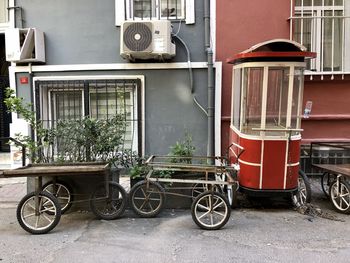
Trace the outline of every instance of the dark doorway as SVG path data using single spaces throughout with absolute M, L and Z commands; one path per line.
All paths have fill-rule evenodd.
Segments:
M 9 137 L 10 133 L 9 126 L 12 120 L 11 119 L 11 114 L 8 113 L 6 107 L 4 103 L 5 91 L 8 86 L 9 88 L 9 79 L 8 70 L 9 64 L 6 60 L 5 51 L 5 36 L 4 34 L 0 34 L 0 138 L 3 137 Z M 9 152 L 10 150 L 10 146 L 9 148 L 8 142 L 0 140 L 0 152 Z

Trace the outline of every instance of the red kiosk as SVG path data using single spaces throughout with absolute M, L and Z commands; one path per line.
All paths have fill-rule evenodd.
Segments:
M 307 180 L 305 174 L 299 171 L 299 162 L 300 154 L 302 106 L 304 80 L 303 73 L 306 66 L 305 58 L 317 56 L 312 52 L 306 52 L 306 48 L 296 42 L 282 39 L 276 39 L 255 45 L 249 49 L 238 54 L 227 61 L 233 65 L 232 106 L 230 132 L 230 139 L 231 143 L 229 154 L 231 163 L 239 163 L 240 169 L 238 173 L 239 191 L 251 194 L 291 193 L 301 202 L 308 201 L 309 197 L 307 186 L 303 186 L 304 180 L 298 180 L 298 174 L 301 174 L 299 178 Z M 240 155 L 240 149 L 235 144 L 244 147 L 244 152 Z

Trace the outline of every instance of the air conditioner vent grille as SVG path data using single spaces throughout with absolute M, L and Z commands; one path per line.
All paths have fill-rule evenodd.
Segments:
M 152 28 L 152 25 L 147 25 L 147 23 L 133 23 L 129 25 L 128 26 L 123 33 L 124 43 L 129 50 L 134 51 L 145 51 L 149 48 L 152 43 L 152 32 L 150 28 Z

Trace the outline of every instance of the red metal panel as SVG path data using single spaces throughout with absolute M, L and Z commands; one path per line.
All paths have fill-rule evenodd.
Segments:
M 261 140 L 254 140 L 242 138 L 240 138 L 240 144 L 245 150 L 243 154 L 241 155 L 240 159 L 246 162 L 254 163 L 256 164 L 260 164 L 261 162 Z
M 298 166 L 288 167 L 287 170 L 286 185 L 286 189 L 293 189 L 297 187 L 298 185 L 298 178 L 299 164 Z
M 277 189 L 282 190 L 284 187 L 285 162 L 286 152 L 286 141 L 265 141 L 264 144 L 263 170 L 262 185 L 262 189 Z
M 260 167 L 258 166 L 253 166 L 242 163 L 240 163 L 240 170 L 238 178 L 239 180 L 239 184 L 244 187 L 250 188 L 258 190 L 259 189 L 260 177 Z
M 300 160 L 300 144 L 301 140 L 294 140 L 289 142 L 289 149 L 288 162 L 289 164 L 298 163 Z

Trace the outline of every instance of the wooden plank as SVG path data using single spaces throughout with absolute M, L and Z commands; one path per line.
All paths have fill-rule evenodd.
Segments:
M 350 177 L 350 164 L 313 164 L 314 167 L 318 168 L 333 174 L 340 174 L 345 176 Z
M 104 175 L 109 168 L 108 164 L 101 164 L 97 165 L 51 165 L 53 166 L 45 165 L 39 165 L 22 167 L 17 169 L 7 170 L 3 170 L 3 177 L 24 177 L 47 176 L 60 176 L 83 175 L 90 175 L 94 174 L 99 175 Z

